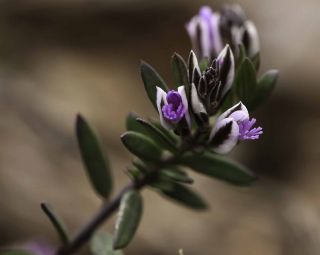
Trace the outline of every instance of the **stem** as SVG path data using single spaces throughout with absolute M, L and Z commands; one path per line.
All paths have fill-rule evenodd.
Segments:
M 118 208 L 120 204 L 123 195 L 127 192 L 131 190 L 139 190 L 146 186 L 149 182 L 152 177 L 148 176 L 144 176 L 143 178 L 131 182 L 126 186 L 122 190 L 114 199 L 109 202 L 105 202 L 101 209 L 98 212 L 91 220 L 88 224 L 84 226 L 69 244 L 60 248 L 56 253 L 56 255 L 67 255 L 73 253 L 80 248 L 89 240 L 92 235 L 100 225 L 112 215 Z M 200 134 L 199 129 L 191 138 L 187 146 L 186 144 L 181 146 L 179 152 L 175 155 L 166 159 L 159 163 L 159 165 L 154 167 L 153 172 L 155 173 L 160 170 L 165 166 L 173 163 L 187 151 L 195 145 L 192 143 L 196 141 Z

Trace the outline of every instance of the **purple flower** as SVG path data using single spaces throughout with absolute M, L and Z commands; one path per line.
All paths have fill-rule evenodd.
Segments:
M 218 153 L 223 154 L 230 152 L 239 140 L 254 140 L 258 139 L 263 132 L 261 127 L 253 128 L 254 125 L 256 122 L 255 118 L 250 120 L 248 111 L 246 107 L 240 102 L 220 115 L 217 120 L 215 126 L 210 133 L 209 142 L 213 147 L 213 150 Z
M 184 86 L 180 86 L 177 91 L 172 90 L 167 93 L 159 87 L 156 87 L 157 91 L 157 106 L 160 117 L 160 121 L 163 127 L 169 129 L 173 129 L 179 124 L 183 122 L 186 124 L 188 129 L 191 129 L 191 121 L 190 116 L 188 110 L 188 103 Z
M 167 101 L 167 105 L 163 105 L 162 110 L 163 115 L 166 120 L 175 123 L 179 122 L 184 116 L 186 111 L 186 109 L 183 104 L 182 101 L 182 99 L 179 93 L 173 90 L 172 90 L 168 92 L 166 97 Z
M 212 58 L 210 57 L 215 56 L 223 49 L 223 45 L 219 29 L 219 25 L 220 15 L 212 11 L 210 7 L 204 6 L 200 8 L 199 14 L 193 17 L 186 25 L 186 29 L 189 35 L 193 45 L 193 47 L 201 59 L 205 57 Z

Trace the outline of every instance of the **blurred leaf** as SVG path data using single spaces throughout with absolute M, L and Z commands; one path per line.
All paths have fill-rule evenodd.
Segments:
M 126 130 L 129 131 L 134 131 L 139 133 L 143 133 L 145 132 L 145 128 L 137 121 L 137 117 L 138 119 L 139 117 L 136 113 L 132 112 L 131 112 L 127 115 L 126 120 Z
M 0 255 L 37 255 L 32 253 L 32 252 L 20 249 L 21 250 L 17 249 L 11 249 L 13 250 L 9 249 L 11 250 L 6 250 L 0 251 Z
M 207 69 L 208 65 L 212 63 L 209 63 L 209 59 L 206 57 L 205 57 L 200 61 L 199 65 L 201 72 L 205 71 Z
M 143 204 L 141 196 L 138 191 L 128 191 L 122 198 L 119 210 L 115 227 L 115 232 L 114 236 L 113 245 L 114 249 L 118 249 L 126 247 L 133 237 L 138 227 L 142 214 L 143 208 Z
M 90 249 L 93 255 L 123 255 L 123 252 L 120 250 L 114 250 L 113 247 L 113 239 L 112 235 L 106 232 L 98 232 L 92 237 L 90 243 Z
M 246 105 L 252 98 L 257 85 L 256 84 L 256 72 L 251 60 L 246 57 L 241 63 L 236 76 L 235 83 L 235 88 L 239 99 Z
M 246 51 L 244 46 L 241 42 L 238 46 L 238 50 L 239 54 L 237 61 L 237 66 L 239 66 L 244 60 L 246 56 Z
M 237 102 L 235 92 L 232 88 L 227 94 L 223 100 L 223 101 L 220 107 L 220 112 L 223 112 L 232 107 Z
M 171 131 L 165 128 L 158 122 L 151 120 L 151 123 L 161 131 L 165 136 L 169 137 L 169 138 L 172 142 L 173 144 L 177 144 L 179 140 L 178 141 L 178 136 L 176 135 Z
M 41 203 L 41 208 L 45 214 L 46 214 L 56 231 L 63 245 L 68 245 L 69 243 L 69 239 L 65 226 L 62 221 L 56 214 L 52 208 L 51 209 L 50 205 L 44 202 Z
M 95 189 L 97 193 L 107 200 L 112 190 L 112 177 L 108 160 L 106 160 L 101 148 L 100 144 L 96 135 L 88 124 L 82 116 L 78 115 L 76 123 L 76 132 L 81 155 L 87 171 L 86 171 L 92 185 Z
M 255 56 L 251 57 L 253 58 L 251 59 L 257 73 L 259 71 L 260 65 L 260 60 L 261 62 L 260 57 L 260 52 L 258 52 Z
M 183 185 L 176 183 L 174 183 L 174 184 L 170 190 L 162 190 L 162 192 L 161 192 L 164 196 L 169 198 L 187 207 L 198 210 L 202 210 L 207 209 L 207 205 L 205 201 L 201 198 L 199 194 L 195 193 L 194 191 Z
M 145 136 L 142 134 L 132 131 L 127 131 L 121 136 L 121 140 L 128 150 L 139 158 L 151 161 L 155 161 L 157 162 L 161 160 L 162 152 L 160 148 L 149 138 Z
M 189 83 L 188 76 L 187 66 L 184 60 L 179 54 L 175 53 L 174 54 L 172 57 L 171 63 L 174 79 L 175 84 L 178 89 L 179 86 L 186 85 L 184 86 L 189 87 Z M 190 91 L 189 90 L 187 87 L 186 91 Z
M 194 182 L 194 180 L 190 177 L 189 177 L 187 173 L 181 169 L 176 167 L 173 167 L 169 169 L 164 169 L 159 172 L 160 175 L 170 179 L 171 180 L 175 182 L 179 182 L 186 183 L 190 184 Z
M 155 126 L 151 123 L 141 118 L 138 118 L 137 121 L 138 122 L 142 125 L 145 130 L 144 134 L 145 134 L 155 142 L 155 143 L 164 148 L 171 151 L 177 151 L 176 145 L 174 140 L 173 142 L 171 139 L 171 136 L 168 136 Z
M 252 183 L 257 177 L 245 167 L 229 159 L 223 157 L 216 154 L 210 153 L 205 153 L 203 154 L 192 154 L 186 155 L 181 159 L 181 163 L 187 166 L 200 173 L 229 182 L 235 185 L 246 186 Z
M 255 109 L 269 97 L 274 88 L 278 78 L 279 73 L 278 70 L 270 70 L 263 74 L 262 76 L 259 80 L 255 91 L 254 96 L 250 102 L 249 101 L 248 107 L 251 111 Z
M 152 66 L 143 61 L 142 60 L 140 67 L 141 76 L 144 84 L 145 89 L 150 100 L 154 106 L 157 111 L 156 98 L 156 88 L 157 86 L 161 88 L 165 91 L 168 91 L 168 88 L 166 84 L 159 74 L 158 74 Z

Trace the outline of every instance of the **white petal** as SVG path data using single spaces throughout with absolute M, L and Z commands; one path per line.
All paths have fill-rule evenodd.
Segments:
M 182 99 L 183 106 L 184 106 L 186 110 L 185 114 L 185 118 L 187 122 L 189 128 L 191 131 L 191 120 L 188 108 L 188 102 L 185 90 L 185 86 L 179 86 L 178 88 L 178 92 L 180 95 Z
M 159 87 L 156 87 L 157 92 L 156 97 L 156 99 L 157 107 L 160 119 L 160 122 L 163 127 L 167 129 L 172 129 L 173 127 L 169 122 L 164 119 L 161 106 L 161 103 L 167 104 L 167 98 L 166 100 L 167 93 Z
M 191 64 L 193 68 L 192 67 L 192 71 L 193 71 L 195 67 L 196 69 L 200 75 L 201 73 L 197 58 L 193 50 L 191 50 L 190 54 L 190 58 L 192 62 L 193 63 L 189 63 Z
M 220 143 L 214 145 L 213 150 L 217 153 L 221 154 L 225 154 L 231 151 L 236 144 L 237 144 L 239 135 L 239 128 L 238 124 L 232 119 L 230 118 L 226 118 L 216 123 L 218 124 L 212 129 L 212 130 L 210 134 L 209 140 L 211 143 L 213 142 L 215 137 L 218 133 L 219 131 L 221 132 L 228 124 L 232 126 L 231 127 L 229 131 L 230 132 L 224 135 L 226 135 L 223 140 L 219 141 Z
M 217 122 L 217 123 L 223 119 L 230 117 L 231 114 L 236 111 L 242 111 L 245 116 L 247 116 L 247 118 L 249 118 L 249 114 L 247 109 L 244 104 L 241 103 L 243 102 L 240 102 L 238 103 L 224 112 L 218 117 Z
M 199 20 L 197 16 L 195 16 L 185 25 L 187 26 L 185 26 L 188 33 L 192 40 L 194 40 L 196 36 L 196 30 L 198 22 L 198 20 Z
M 213 13 L 210 20 L 212 28 L 213 42 L 213 47 L 215 54 L 218 54 L 223 48 L 223 44 L 220 31 L 220 14 L 216 13 Z
M 201 31 L 201 51 L 202 57 L 207 57 L 209 58 L 211 54 L 210 55 L 211 51 L 210 34 L 209 28 L 210 30 L 210 28 L 208 24 L 205 20 L 201 19 L 199 19 L 199 23 Z
M 194 83 L 192 83 L 191 88 L 191 104 L 193 112 L 194 113 L 198 115 L 200 115 L 200 113 L 207 113 L 205 108 L 200 100 Z
M 227 44 L 223 50 L 221 52 L 217 58 L 217 62 L 220 66 L 227 60 L 224 60 L 228 55 L 229 52 L 229 58 L 230 64 L 229 71 L 226 78 L 226 83 L 223 88 L 222 95 L 222 97 L 229 91 L 233 83 L 235 74 L 235 62 L 233 53 L 229 45 Z M 220 68 L 221 70 L 221 67 Z
M 260 45 L 259 38 L 256 26 L 255 25 L 252 21 L 249 20 L 244 23 L 244 27 L 245 29 L 248 33 L 250 39 L 249 44 L 249 48 L 247 53 L 249 57 L 254 57 L 260 50 Z
M 238 110 L 234 112 L 228 117 L 231 118 L 238 123 L 244 121 L 244 120 L 248 120 L 249 118 L 248 112 L 242 110 Z

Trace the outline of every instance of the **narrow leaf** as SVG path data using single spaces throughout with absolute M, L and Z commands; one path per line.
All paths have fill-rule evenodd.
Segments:
M 258 84 L 254 93 L 254 95 L 247 105 L 250 111 L 254 110 L 269 97 L 273 90 L 277 81 L 279 73 L 278 70 L 270 70 L 265 73 L 262 76 L 258 81 Z
M 106 232 L 98 232 L 92 237 L 90 243 L 90 249 L 93 255 L 123 255 L 123 252 L 120 250 L 114 250 L 113 247 L 113 239 L 112 235 Z
M 142 125 L 145 130 L 146 134 L 156 143 L 160 145 L 162 147 L 171 151 L 175 151 L 177 150 L 176 146 L 175 141 L 170 139 L 172 137 L 168 136 L 155 126 L 151 123 L 141 118 L 138 118 L 137 121 L 138 122 Z
M 251 99 L 254 93 L 256 86 L 256 72 L 251 60 L 246 57 L 241 63 L 236 76 L 235 85 L 237 94 L 239 99 L 246 105 Z
M 195 181 L 190 177 L 189 177 L 187 173 L 181 169 L 176 167 L 174 169 L 173 167 L 169 169 L 164 169 L 159 172 L 160 175 L 165 177 L 171 180 L 171 181 L 185 183 L 191 184 Z
M 168 88 L 166 84 L 159 74 L 158 74 L 152 66 L 143 61 L 142 60 L 140 67 L 141 76 L 143 81 L 146 92 L 150 100 L 154 106 L 157 111 L 156 98 L 156 88 L 157 86 L 161 88 L 165 91 L 168 91 Z
M 143 204 L 142 199 L 140 195 L 137 191 L 128 191 L 123 197 L 121 201 L 120 207 L 117 218 L 115 229 L 113 244 L 114 249 L 118 249 L 126 247 L 132 239 L 138 227 L 141 217 L 143 209 Z
M 41 204 L 41 208 L 43 211 L 47 216 L 51 222 L 57 233 L 63 245 L 68 245 L 69 243 L 69 239 L 65 226 L 62 221 L 56 214 L 53 210 L 47 203 L 43 202 Z
M 189 84 L 188 75 L 187 66 L 184 60 L 179 54 L 175 53 L 174 53 L 173 57 L 172 55 L 171 65 L 174 78 L 174 82 L 177 88 L 178 86 L 184 85 L 189 88 L 190 87 Z M 189 89 L 186 90 L 189 91 Z
M 151 161 L 158 161 L 161 159 L 162 153 L 161 149 L 149 138 L 142 134 L 133 131 L 129 131 L 124 133 L 121 137 L 122 142 L 131 153 L 142 159 L 143 159 Z
M 257 54 L 252 57 L 252 59 L 251 59 L 254 66 L 256 70 L 256 72 L 258 72 L 260 67 L 261 62 L 260 53 L 258 52 Z
M 166 197 L 171 199 L 185 206 L 193 209 L 200 210 L 207 209 L 208 206 L 207 206 L 206 202 L 202 199 L 200 195 L 196 193 L 192 190 L 185 186 L 177 183 L 175 183 L 172 188 L 171 190 L 162 190 L 162 194 Z
M 83 117 L 78 114 L 76 124 L 76 132 L 79 146 L 82 158 L 87 171 L 86 171 L 92 185 L 95 189 L 97 193 L 101 196 L 106 199 L 108 198 L 112 190 L 112 177 L 110 169 L 109 163 L 106 159 L 102 151 L 100 144 L 96 135 L 88 124 Z
M 134 131 L 139 133 L 143 133 L 145 132 L 145 128 L 137 121 L 137 117 L 138 119 L 139 117 L 136 113 L 132 112 L 131 112 L 127 115 L 126 120 L 126 130 L 129 131 Z
M 179 140 L 178 141 L 178 136 L 176 135 L 171 131 L 170 131 L 162 126 L 160 123 L 153 120 L 150 120 L 151 123 L 156 127 L 166 136 L 174 143 L 172 144 L 177 144 Z
M 251 184 L 257 177 L 245 167 L 229 159 L 223 157 L 216 154 L 208 153 L 203 154 L 191 154 L 187 155 L 182 158 L 181 163 L 191 168 L 197 172 L 216 178 L 226 181 L 235 185 L 244 186 Z

